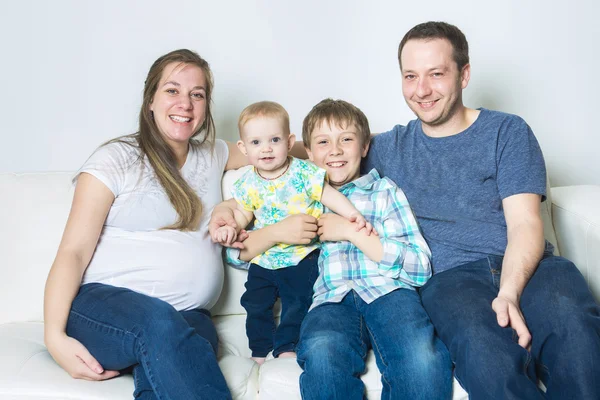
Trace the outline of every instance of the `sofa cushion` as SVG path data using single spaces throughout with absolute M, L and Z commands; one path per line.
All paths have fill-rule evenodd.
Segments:
M 278 400 L 282 399 L 291 400 L 301 400 L 299 385 L 299 378 L 302 371 L 295 359 L 275 359 L 267 361 L 261 366 L 258 379 L 258 384 L 260 389 L 259 396 L 259 400 Z M 382 389 L 381 376 L 378 369 L 373 351 L 370 350 L 367 356 L 365 373 L 360 377 L 365 384 L 366 393 L 369 400 L 380 399 Z M 468 396 L 455 379 L 453 385 L 453 400 L 467 400 Z
M 38 322 L 0 324 L 0 353 L 2 357 L 0 361 L 0 398 L 21 400 L 30 399 L 55 399 L 131 400 L 134 387 L 132 375 L 125 375 L 102 382 L 94 382 L 72 378 L 56 364 L 46 349 L 43 342 L 43 324 Z M 219 365 L 225 377 L 234 399 L 254 400 L 258 391 L 258 365 L 248 358 L 247 344 L 243 328 L 245 317 L 226 317 L 232 321 L 222 320 L 215 321 L 221 342 L 224 347 L 220 350 Z

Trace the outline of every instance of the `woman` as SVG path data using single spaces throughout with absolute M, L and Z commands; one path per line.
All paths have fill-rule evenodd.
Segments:
M 61 243 L 47 280 L 45 295 L 45 343 L 56 362 L 75 378 L 102 380 L 114 377 L 122 370 L 132 367 L 135 381 L 134 397 L 145 399 L 230 399 L 231 395 L 216 360 L 217 335 L 208 310 L 216 301 L 222 288 L 223 274 L 220 247 L 212 243 L 207 233 L 209 210 L 221 201 L 221 178 L 224 170 L 242 166 L 246 160 L 238 150 L 215 138 L 214 122 L 211 114 L 212 76 L 208 63 L 191 50 L 177 50 L 160 57 L 151 67 L 146 80 L 137 133 L 112 140 L 98 149 L 78 172 L 73 203 Z

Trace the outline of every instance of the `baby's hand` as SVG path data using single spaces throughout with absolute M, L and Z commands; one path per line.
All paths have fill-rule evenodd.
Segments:
M 227 225 L 217 228 L 213 236 L 213 240 L 218 243 L 225 246 L 230 247 L 235 242 L 237 238 L 237 234 L 236 229 Z
M 371 223 L 368 222 L 362 214 L 356 214 L 351 216 L 350 221 L 355 222 L 357 225 L 356 230 L 357 232 L 362 230 L 363 228 L 365 234 L 369 235 L 373 234 L 378 235 L 376 231 L 373 227 Z

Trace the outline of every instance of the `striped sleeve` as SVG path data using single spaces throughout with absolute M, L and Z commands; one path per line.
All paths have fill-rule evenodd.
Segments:
M 402 190 L 387 178 L 382 178 L 391 186 L 387 191 L 387 199 L 382 214 L 383 234 L 380 234 L 383 247 L 383 256 L 378 267 L 380 275 L 399 280 L 413 287 L 419 287 L 426 283 L 431 276 L 431 266 L 430 262 L 431 252 L 420 231 L 415 217 Z

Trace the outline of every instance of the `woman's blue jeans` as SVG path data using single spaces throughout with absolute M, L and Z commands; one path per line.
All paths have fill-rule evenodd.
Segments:
M 369 348 L 373 349 L 383 385 L 381 399 L 390 400 L 404 399 L 419 400 L 451 399 L 452 395 L 452 366 L 447 349 L 434 334 L 433 327 L 416 292 L 408 289 L 398 289 L 377 299 L 368 305 L 353 291 L 349 292 L 340 303 L 327 303 L 317 306 L 308 313 L 302 325 L 297 357 L 298 362 L 304 371 L 300 378 L 300 387 L 303 400 L 344 400 L 365 399 L 365 388 L 360 376 L 365 370 L 365 359 Z
M 67 325 L 67 335 L 80 341 L 105 369 L 123 371 L 133 367 L 135 386 L 134 397 L 138 399 L 167 399 L 171 400 L 192 399 L 232 399 L 216 358 L 217 335 L 208 311 L 202 310 L 177 311 L 169 304 L 161 300 L 126 289 L 97 283 L 91 283 L 82 286 L 73 302 Z
M 594 300 L 583 277 L 574 264 L 564 258 L 551 256 L 543 259 L 522 293 L 520 306 L 533 340 L 530 351 L 519 346 L 515 332 L 511 327 L 501 328 L 491 304 L 498 293 L 503 257 L 491 256 L 485 259 L 457 267 L 433 276 L 420 291 L 423 303 L 442 341 L 447 345 L 455 365 L 455 375 L 472 399 L 600 399 L 600 309 Z M 545 394 L 539 390 L 537 384 L 539 378 L 547 389 Z

